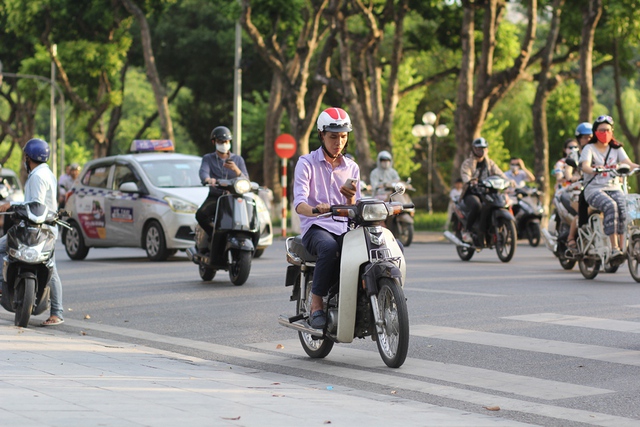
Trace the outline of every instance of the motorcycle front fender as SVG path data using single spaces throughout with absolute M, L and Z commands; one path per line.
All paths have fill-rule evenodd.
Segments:
M 494 211 L 493 209 L 492 217 L 493 221 L 496 221 L 501 218 L 505 219 L 509 221 L 515 221 L 514 217 L 509 210 L 505 209 L 495 209 Z
M 341 254 L 349 256 L 341 256 L 340 267 L 340 287 L 338 301 L 338 324 L 336 336 L 338 342 L 348 343 L 353 341 L 354 336 L 358 289 L 360 285 L 360 268 L 362 264 L 370 262 L 366 231 L 361 227 L 347 232 L 344 236 Z M 390 230 L 382 227 L 382 231 L 387 247 L 390 251 L 392 257 L 400 260 L 398 269 L 400 273 L 399 283 L 403 286 L 406 273 L 406 266 L 403 254 L 395 238 Z
M 229 233 L 227 237 L 227 242 L 225 248 L 225 252 L 232 249 L 255 252 L 255 247 L 253 243 L 253 239 L 249 237 L 244 235 L 240 236 L 230 233 Z

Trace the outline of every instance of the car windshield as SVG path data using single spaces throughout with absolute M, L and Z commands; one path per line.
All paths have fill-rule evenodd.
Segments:
M 182 159 L 156 159 L 143 162 L 140 163 L 152 184 L 157 187 L 164 188 L 187 187 L 198 187 L 202 186 L 198 173 L 201 164 L 201 160 L 197 158 L 186 158 Z

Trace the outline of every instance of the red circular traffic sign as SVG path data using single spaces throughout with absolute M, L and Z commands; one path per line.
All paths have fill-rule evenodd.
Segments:
M 282 158 L 288 159 L 294 156 L 297 150 L 297 144 L 295 139 L 292 135 L 288 134 L 280 134 L 276 139 L 274 145 L 275 151 L 278 156 Z

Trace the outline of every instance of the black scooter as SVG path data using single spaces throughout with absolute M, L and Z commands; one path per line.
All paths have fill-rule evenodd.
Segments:
M 218 270 L 229 271 L 230 281 L 237 286 L 244 285 L 250 273 L 251 263 L 260 235 L 259 221 L 255 201 L 248 195 L 253 189 L 251 182 L 245 178 L 239 177 L 229 180 L 217 180 L 215 186 L 219 189 L 224 190 L 224 194 L 218 198 L 216 214 L 213 220 L 213 235 L 210 240 L 205 231 L 197 224 L 196 229 L 196 247 L 187 249 L 188 258 L 199 266 L 199 272 L 202 280 L 209 281 L 213 279 Z
M 466 189 L 481 199 L 481 209 L 478 217 L 474 224 L 477 230 L 468 230 L 473 235 L 473 243 L 467 243 L 462 241 L 462 233 L 467 230 L 468 210 L 462 197 L 455 205 L 451 220 L 454 233 L 448 231 L 444 232 L 445 237 L 456 245 L 457 253 L 461 260 L 466 261 L 470 260 L 476 251 L 480 251 L 484 248 L 495 248 L 499 259 L 503 262 L 509 262 L 513 257 L 515 253 L 517 242 L 515 219 L 509 209 L 509 203 L 504 191 L 510 186 L 510 182 L 498 176 L 491 176 Z
M 53 259 L 57 235 L 55 227 L 59 225 L 69 228 L 68 224 L 58 218 L 69 215 L 64 211 L 56 212 L 48 210 L 46 206 L 38 202 L 32 202 L 25 204 L 13 205 L 7 213 L 11 215 L 15 225 L 7 232 L 7 255 L 4 261 L 4 281 L 0 303 L 7 311 L 15 313 L 15 326 L 27 327 L 31 315 L 39 315 L 50 308 L 50 289 L 48 285 L 53 267 Z
M 528 187 L 523 187 L 515 189 L 515 194 L 518 202 L 512 206 L 513 211 L 516 222 L 517 234 L 519 238 L 527 238 L 531 247 L 538 247 L 541 237 L 541 230 L 540 223 L 544 213 L 544 209 L 540 201 L 542 193 L 536 188 Z

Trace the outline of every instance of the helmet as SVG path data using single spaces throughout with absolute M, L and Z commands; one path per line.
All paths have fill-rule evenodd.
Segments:
M 589 135 L 593 134 L 592 129 L 592 124 L 587 122 L 582 122 L 584 123 L 579 124 L 576 129 L 575 132 L 575 136 L 588 135 Z
M 211 140 L 220 140 L 229 141 L 233 139 L 232 133 L 231 132 L 227 127 L 223 126 L 219 126 L 215 128 L 214 128 L 211 133 Z
M 332 132 L 352 132 L 352 124 L 349 115 L 342 108 L 333 107 L 324 110 L 319 116 L 317 120 L 317 129 L 321 132 L 327 131 Z
M 47 142 L 41 139 L 34 138 L 28 141 L 24 146 L 23 151 L 27 157 L 36 162 L 43 163 L 47 162 L 49 158 L 50 154 L 50 150 L 49 146 Z
M 378 161 L 382 161 L 385 160 L 391 161 L 392 159 L 392 155 L 387 151 L 381 151 L 378 155 Z
M 484 137 L 480 137 L 475 139 L 474 139 L 472 143 L 472 147 L 477 148 L 488 148 L 488 144 Z

